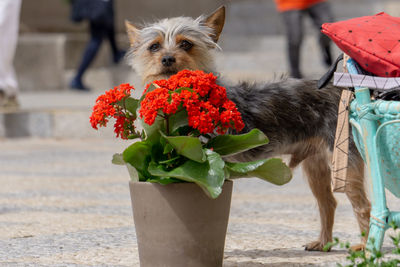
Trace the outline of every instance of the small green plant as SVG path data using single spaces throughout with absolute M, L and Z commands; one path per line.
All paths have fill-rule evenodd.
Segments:
M 352 266 L 361 267 L 391 267 L 400 266 L 400 259 L 396 258 L 392 259 L 384 259 L 384 253 L 376 248 L 371 249 L 367 248 L 365 250 L 357 251 L 352 250 L 349 242 L 344 243 L 340 242 L 338 238 L 334 238 L 334 241 L 329 243 L 324 246 L 324 251 L 329 251 L 332 247 L 339 246 L 342 248 L 346 248 L 348 252 L 346 259 L 350 261 L 350 263 L 343 265 L 338 263 L 337 265 L 341 267 L 354 267 Z M 395 247 L 391 252 L 396 255 L 400 255 L 400 232 L 398 232 L 398 226 L 393 222 L 391 222 L 390 225 L 396 233 L 395 236 L 390 236 Z M 365 237 L 365 233 L 362 233 L 362 236 Z M 374 242 L 373 238 L 371 241 Z

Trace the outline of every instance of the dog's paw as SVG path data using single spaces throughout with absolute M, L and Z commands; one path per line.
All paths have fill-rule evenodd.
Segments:
M 353 251 L 360 251 L 365 250 L 365 244 L 356 244 L 358 245 L 354 245 L 350 247 L 350 250 Z
M 325 245 L 325 244 L 321 243 L 323 242 L 318 241 L 315 241 L 311 242 L 305 245 L 305 250 L 310 251 L 324 251 L 323 249 Z M 330 250 L 329 248 L 328 252 Z

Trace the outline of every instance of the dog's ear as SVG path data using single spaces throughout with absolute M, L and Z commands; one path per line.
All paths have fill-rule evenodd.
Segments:
M 205 24 L 209 27 L 213 29 L 213 35 L 211 36 L 215 43 L 216 42 L 217 42 L 222 31 L 224 25 L 225 19 L 225 6 L 221 6 L 214 12 L 205 19 Z
M 139 31 L 132 23 L 127 20 L 125 20 L 125 25 L 129 40 L 130 41 L 130 45 L 133 46 L 135 42 L 137 42 L 139 35 Z

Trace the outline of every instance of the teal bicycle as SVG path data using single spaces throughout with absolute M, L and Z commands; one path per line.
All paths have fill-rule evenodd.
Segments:
M 389 210 L 387 206 L 385 188 L 392 192 L 395 196 L 400 198 L 400 101 L 393 101 L 377 100 L 371 99 L 370 90 L 368 87 L 359 87 L 355 86 L 355 97 L 350 106 L 350 122 L 352 126 L 352 131 L 355 143 L 363 158 L 366 164 L 371 181 L 372 186 L 371 195 L 371 204 L 370 227 L 367 245 L 370 249 L 375 248 L 380 250 L 384 239 L 385 231 L 390 227 L 390 223 L 393 222 L 400 226 L 400 212 Z M 349 74 L 359 74 L 354 60 L 350 59 L 347 62 L 347 69 Z

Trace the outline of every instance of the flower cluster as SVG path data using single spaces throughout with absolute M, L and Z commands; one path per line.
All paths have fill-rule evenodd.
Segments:
M 216 83 L 217 77 L 212 74 L 208 74 L 201 71 L 194 71 L 184 70 L 166 80 L 160 80 L 153 82 L 158 88 L 148 92 L 149 84 L 146 88 L 143 99 L 140 103 L 140 107 L 139 114 L 146 124 L 152 125 L 158 115 L 162 115 L 166 120 L 171 115 L 181 110 L 186 110 L 188 115 L 188 126 L 198 130 L 202 134 L 212 133 L 216 132 L 222 134 L 226 133 L 228 129 L 234 129 L 239 132 L 243 129 L 244 124 L 235 104 L 227 98 L 226 89 Z M 127 100 L 131 100 L 130 94 L 133 87 L 128 84 L 123 84 L 110 90 L 97 98 L 90 120 L 92 127 L 96 129 L 100 126 L 106 126 L 110 118 L 115 118 L 114 131 L 117 136 L 126 139 L 135 134 L 134 121 L 136 117 L 135 111 L 129 110 L 125 106 Z
M 98 129 L 98 126 L 102 127 L 106 126 L 110 118 L 115 118 L 114 131 L 119 138 L 127 139 L 130 134 L 134 133 L 134 129 L 133 122 L 135 118 L 135 114 L 130 114 L 124 106 L 124 100 L 129 97 L 131 92 L 134 88 L 128 84 L 122 84 L 112 89 L 105 92 L 105 94 L 99 96 L 96 100 L 90 120 L 91 125 L 94 129 Z
M 145 123 L 152 125 L 160 111 L 167 116 L 175 113 L 182 108 L 186 109 L 188 116 L 188 125 L 197 130 L 202 134 L 213 133 L 215 129 L 220 134 L 226 133 L 229 128 L 234 129 L 239 132 L 243 129 L 244 124 L 235 104 L 227 98 L 226 89 L 216 83 L 217 77 L 211 73 L 207 74 L 202 71 L 194 71 L 184 70 L 166 80 L 159 80 L 154 82 L 159 88 L 149 92 L 145 92 L 145 96 L 141 103 L 141 107 L 139 112 Z

